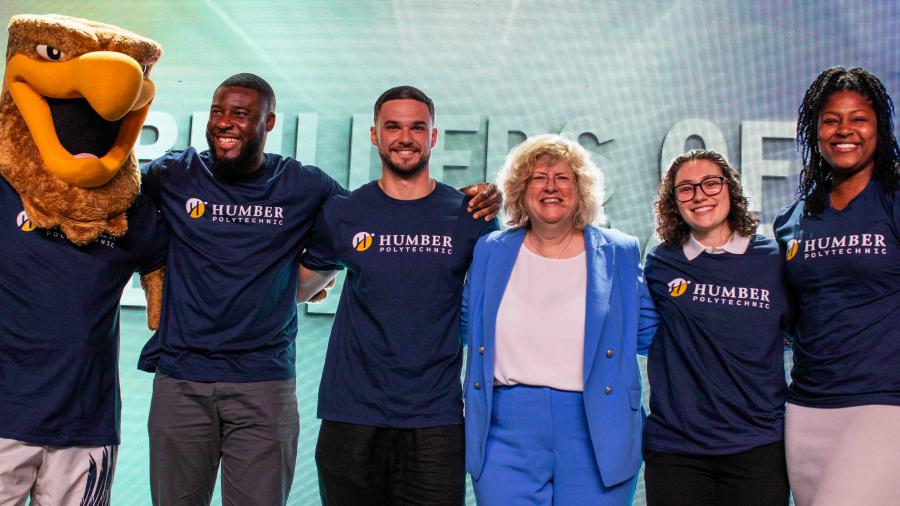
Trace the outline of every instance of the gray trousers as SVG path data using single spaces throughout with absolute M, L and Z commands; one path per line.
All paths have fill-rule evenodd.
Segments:
M 207 506 L 211 503 L 220 460 L 222 464 L 222 506 L 274 506 L 286 504 L 294 475 L 299 429 L 299 422 L 294 379 L 247 383 L 210 383 L 181 380 L 157 373 L 154 383 L 148 426 L 150 445 L 150 477 L 152 502 L 156 506 Z

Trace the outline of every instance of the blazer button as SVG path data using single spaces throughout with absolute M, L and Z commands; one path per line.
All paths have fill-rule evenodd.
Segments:
M 480 390 L 481 388 L 481 384 L 479 382 L 475 382 L 474 384 L 474 388 L 477 390 Z
M 604 389 L 604 394 L 609 395 L 613 392 L 613 387 L 609 386 L 606 386 Z M 477 389 L 477 385 L 476 383 L 476 387 Z
M 612 358 L 614 354 L 614 352 L 612 348 L 608 348 L 606 352 L 606 357 L 608 358 Z
M 483 354 L 484 352 L 484 346 L 482 345 L 480 346 L 479 346 L 477 350 L 479 354 Z

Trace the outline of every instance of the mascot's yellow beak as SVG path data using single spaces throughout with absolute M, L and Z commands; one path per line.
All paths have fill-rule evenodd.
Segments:
M 137 61 L 125 54 L 109 51 L 94 51 L 62 62 L 37 60 L 18 53 L 7 62 L 6 85 L 27 126 L 48 170 L 59 179 L 73 186 L 88 188 L 102 186 L 115 176 L 136 143 L 151 102 L 155 95 L 155 87 L 149 79 L 145 79 L 143 71 Z M 80 151 L 77 140 L 86 137 L 85 130 L 93 130 L 85 125 L 87 120 L 116 136 L 110 147 L 100 142 L 105 152 Z M 65 128 L 61 125 L 73 115 L 82 118 Z M 85 111 L 94 118 L 84 120 Z

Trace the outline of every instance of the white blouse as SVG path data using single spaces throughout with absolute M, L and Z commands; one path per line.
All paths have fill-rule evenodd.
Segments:
M 585 252 L 568 259 L 546 258 L 531 252 L 523 243 L 499 307 L 496 323 L 496 349 L 494 369 L 495 384 L 543 386 L 569 391 L 583 391 L 583 362 L 587 272 Z

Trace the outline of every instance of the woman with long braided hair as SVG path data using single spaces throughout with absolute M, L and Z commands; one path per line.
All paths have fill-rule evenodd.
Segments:
M 796 201 L 781 211 L 775 221 L 775 235 L 785 255 L 785 276 L 797 305 L 796 336 L 786 419 L 786 448 L 789 476 L 797 506 L 828 504 L 895 504 L 900 493 L 897 465 L 900 460 L 900 194 L 898 190 L 900 153 L 893 131 L 893 103 L 881 81 L 865 69 L 833 67 L 821 73 L 807 91 L 798 113 L 797 142 L 804 164 Z

